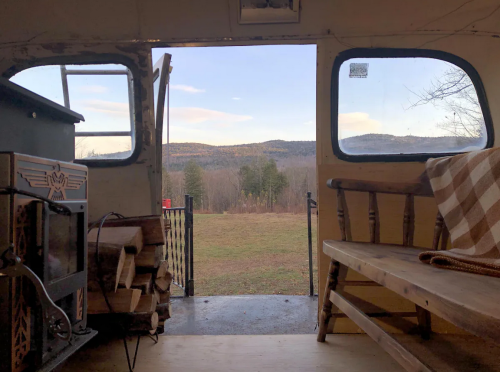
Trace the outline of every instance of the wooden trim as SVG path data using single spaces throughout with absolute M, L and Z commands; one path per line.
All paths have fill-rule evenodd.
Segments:
M 395 339 L 387 333 L 360 310 L 341 295 L 333 291 L 330 294 L 330 301 L 348 316 L 352 320 L 374 340 L 390 355 L 407 371 L 412 372 L 429 372 L 433 371 L 409 351 Z
M 417 196 L 428 197 L 434 197 L 430 184 L 426 182 L 404 183 L 399 183 L 368 181 L 345 179 L 329 179 L 327 182 L 327 186 L 333 189 L 351 191 L 370 192 L 392 194 L 401 194 L 405 195 L 409 194 Z

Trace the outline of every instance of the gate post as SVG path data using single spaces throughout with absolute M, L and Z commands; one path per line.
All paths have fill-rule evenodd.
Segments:
M 190 232 L 189 259 L 190 266 L 189 275 L 189 295 L 194 297 L 194 252 L 193 248 L 194 244 L 193 234 L 194 224 L 193 201 L 193 196 L 189 196 L 189 207 L 190 213 L 189 215 L 190 219 L 189 224 L 190 228 Z
M 311 192 L 307 192 L 307 213 L 308 235 L 308 244 L 309 266 L 309 295 L 312 296 L 314 295 L 314 291 L 313 270 L 313 266 L 312 243 L 312 235 L 311 212 Z
M 184 263 L 185 267 L 184 274 L 184 284 L 185 282 L 184 296 L 189 298 L 190 294 L 189 286 L 190 287 L 189 277 L 190 277 L 189 271 L 190 267 L 190 259 L 189 255 L 190 251 L 190 221 L 191 221 L 189 204 L 190 206 L 190 196 L 186 193 L 185 198 L 184 208 L 185 220 L 184 229 L 185 227 L 184 236 L 185 241 L 184 248 Z

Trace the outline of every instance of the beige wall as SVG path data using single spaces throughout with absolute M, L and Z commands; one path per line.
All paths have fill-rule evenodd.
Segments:
M 361 0 L 357 1 L 335 0 L 302 0 L 301 23 L 284 25 L 237 25 L 237 0 L 90 0 L 83 2 L 60 0 L 43 1 L 27 0 L 21 2 L 4 2 L 0 7 L 0 73 L 23 60 L 34 61 L 35 57 L 72 54 L 117 52 L 132 56 L 141 70 L 143 124 L 146 132 L 154 136 L 151 114 L 151 72 L 148 48 L 152 46 L 240 45 L 284 43 L 318 43 L 317 80 L 317 144 L 319 223 L 318 251 L 322 240 L 339 238 L 334 193 L 326 187 L 326 179 L 334 177 L 347 177 L 371 180 L 404 181 L 413 179 L 423 171 L 423 163 L 345 163 L 334 156 L 330 141 L 330 80 L 333 61 L 340 51 L 354 47 L 382 47 L 425 48 L 447 51 L 466 59 L 477 69 L 484 83 L 494 122 L 499 123 L 500 116 L 500 75 L 497 68 L 500 57 L 500 12 L 496 1 L 482 0 L 459 3 L 455 0 Z M 152 184 L 155 170 L 153 146 L 145 144 L 138 162 L 128 167 L 90 170 L 90 198 L 92 217 L 96 217 L 112 209 L 125 214 L 151 213 L 154 202 Z M 382 226 L 381 237 L 384 242 L 401 242 L 401 220 L 403 200 L 388 196 L 380 199 L 379 204 Z M 348 200 L 352 222 L 358 224 L 353 238 L 360 240 L 368 240 L 367 197 L 349 193 Z M 436 209 L 431 202 L 417 201 L 416 244 L 428 246 Z M 375 299 L 393 310 L 407 308 L 409 304 L 386 293 L 377 293 L 372 289 L 357 294 L 366 299 Z M 323 290 L 328 262 L 320 253 L 320 294 Z M 347 321 L 341 321 L 338 330 L 351 331 L 356 329 Z

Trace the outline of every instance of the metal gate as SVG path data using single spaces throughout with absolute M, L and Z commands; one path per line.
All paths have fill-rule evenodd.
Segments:
M 193 197 L 185 195 L 185 207 L 163 208 L 164 217 L 171 226 L 167 233 L 166 255 L 165 259 L 168 261 L 173 277 L 173 283 L 184 291 L 184 297 L 194 296 L 193 255 Z

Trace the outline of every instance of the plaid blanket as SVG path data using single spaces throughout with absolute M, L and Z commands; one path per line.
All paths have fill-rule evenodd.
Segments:
M 421 261 L 438 267 L 500 277 L 500 149 L 489 149 L 449 157 L 427 160 L 426 168 L 439 210 L 449 230 L 453 249 L 442 251 L 434 251 L 424 252 L 419 255 Z

